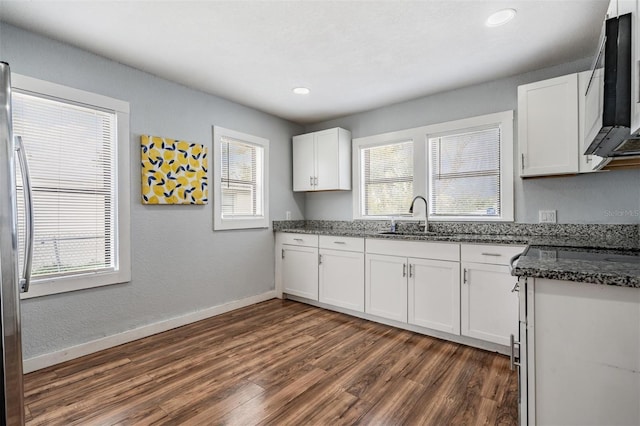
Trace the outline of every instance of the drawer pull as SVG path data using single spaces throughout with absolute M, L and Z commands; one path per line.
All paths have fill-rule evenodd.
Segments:
M 294 238 L 294 241 L 301 242 L 305 241 L 304 240 L 300 238 Z
M 334 245 L 335 244 L 345 245 L 347 243 L 343 241 L 334 241 Z
M 487 253 L 484 252 L 480 254 L 484 256 L 489 256 L 498 257 L 502 256 L 502 254 L 496 253 Z

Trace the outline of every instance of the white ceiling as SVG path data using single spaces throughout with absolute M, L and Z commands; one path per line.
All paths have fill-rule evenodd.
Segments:
M 488 0 L 358 1 L 24 1 L 0 0 L 0 19 L 179 83 L 250 106 L 299 123 L 315 122 L 583 58 L 594 54 L 608 0 L 528 0 L 492 1 Z M 489 14 L 505 7 L 515 8 L 518 13 L 513 21 L 502 27 L 488 28 L 484 23 Z M 304 85 L 312 90 L 310 96 L 293 95 L 291 88 Z

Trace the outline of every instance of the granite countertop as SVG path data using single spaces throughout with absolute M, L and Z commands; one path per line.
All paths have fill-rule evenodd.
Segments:
M 575 247 L 562 247 L 531 245 L 518 260 L 513 272 L 515 276 L 542 278 L 598 284 L 640 288 L 640 250 L 630 249 L 624 250 L 598 249 Z
M 334 222 L 331 227 L 318 226 L 313 222 L 310 226 L 303 222 L 296 222 L 294 227 L 279 226 L 277 231 L 296 233 L 397 240 L 490 244 L 507 244 L 528 245 L 527 249 L 519 259 L 512 273 L 516 276 L 551 279 L 617 286 L 640 288 L 640 239 L 637 235 L 640 231 L 640 227 L 608 225 L 565 225 L 561 232 L 554 234 L 541 234 L 538 225 L 518 224 L 500 228 L 499 226 L 488 228 L 484 225 L 445 225 L 434 232 L 422 233 L 411 230 L 405 233 L 389 234 L 382 234 L 381 228 L 374 229 L 352 222 Z M 625 236 L 631 231 L 631 239 Z
M 278 230 L 281 232 L 322 235 L 368 238 L 400 240 L 417 241 L 457 242 L 508 244 L 517 244 L 526 245 L 529 243 L 529 239 L 523 236 L 515 235 L 510 235 L 490 234 L 486 235 L 480 234 L 455 234 L 431 232 L 427 233 L 411 233 L 383 234 L 378 231 L 335 229 L 320 229 L 298 228 Z

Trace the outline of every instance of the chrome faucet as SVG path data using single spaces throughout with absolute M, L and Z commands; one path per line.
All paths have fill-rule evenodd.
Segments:
M 419 195 L 413 198 L 411 205 L 409 209 L 409 213 L 413 214 L 414 206 L 415 203 L 417 199 L 421 199 L 424 201 L 425 205 L 425 223 L 424 232 L 427 233 L 428 231 L 428 219 L 427 221 L 428 213 L 428 202 L 423 196 Z

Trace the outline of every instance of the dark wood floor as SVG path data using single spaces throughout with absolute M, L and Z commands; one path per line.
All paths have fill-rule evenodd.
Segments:
M 25 384 L 27 425 L 34 425 L 225 424 L 320 425 L 359 424 L 388 425 L 517 424 L 517 378 L 509 369 L 508 357 L 420 335 L 290 301 L 271 300 L 26 375 Z

